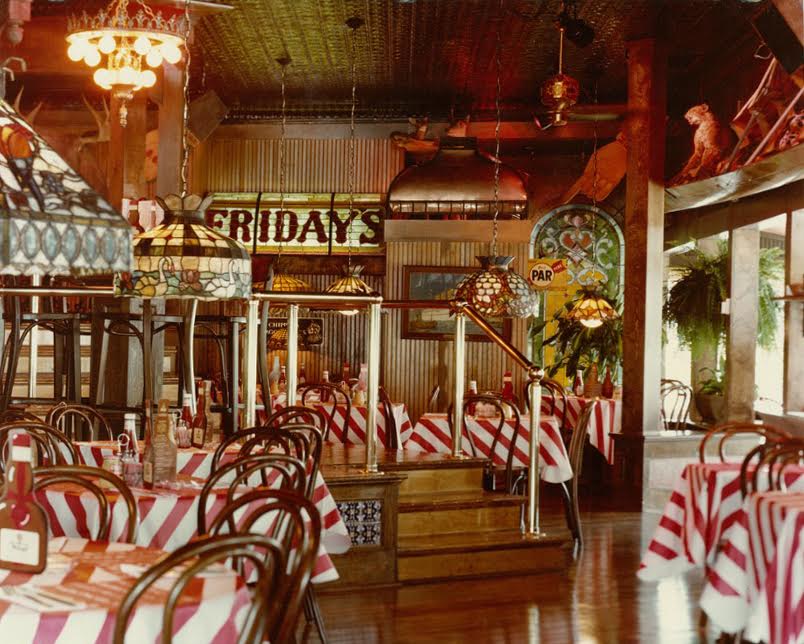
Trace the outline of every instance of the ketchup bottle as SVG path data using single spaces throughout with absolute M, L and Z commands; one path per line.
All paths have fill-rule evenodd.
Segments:
M 477 382 L 474 380 L 470 380 L 469 387 L 469 395 L 478 395 L 477 386 Z M 471 402 L 467 409 L 467 415 L 472 416 L 476 416 L 476 403 Z

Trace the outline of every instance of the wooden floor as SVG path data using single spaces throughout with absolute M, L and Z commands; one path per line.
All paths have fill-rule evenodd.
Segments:
M 640 582 L 635 575 L 641 554 L 641 515 L 633 513 L 588 513 L 584 515 L 585 547 L 579 559 L 566 571 L 541 575 L 426 584 L 340 593 L 318 593 L 330 643 L 470 643 L 474 644 L 565 643 L 571 642 L 598 643 L 643 642 L 653 644 L 683 644 L 714 639 L 712 634 L 703 639 L 697 628 L 701 575 L 694 573 L 656 583 Z M 318 642 L 317 636 L 308 630 L 305 641 Z

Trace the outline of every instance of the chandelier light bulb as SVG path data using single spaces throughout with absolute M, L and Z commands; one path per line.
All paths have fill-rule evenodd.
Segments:
M 163 59 L 162 53 L 159 48 L 151 48 L 146 57 L 146 62 L 148 66 L 155 68 L 161 66 Z
M 97 48 L 93 46 L 89 46 L 84 53 L 84 61 L 88 66 L 93 67 L 97 66 L 101 62 L 101 57 L 100 53 Z
M 580 321 L 582 325 L 588 328 L 597 328 L 603 325 L 603 321 L 600 319 L 587 319 Z
M 143 36 L 139 36 L 134 44 L 134 49 L 137 54 L 144 56 L 148 54 L 151 50 L 151 42 L 147 37 Z
M 146 70 L 141 72 L 140 73 L 140 80 L 139 84 L 144 87 L 148 88 L 153 87 L 156 82 L 157 78 L 154 72 L 150 70 Z
M 110 89 L 111 87 L 112 74 L 108 69 L 104 68 L 98 68 L 94 73 L 93 78 L 94 82 L 101 87 L 105 89 Z
M 84 58 L 84 51 L 85 47 L 83 41 L 76 40 L 72 42 L 68 48 L 67 53 L 68 57 L 71 61 L 78 62 Z
M 119 70 L 119 77 L 121 84 L 134 86 L 138 84 L 139 75 L 136 70 L 129 66 L 126 66 Z
M 117 44 L 115 38 L 110 34 L 103 35 L 98 43 L 98 48 L 101 53 L 108 54 L 114 51 Z
M 179 62 L 181 58 L 181 51 L 176 45 L 172 44 L 167 44 L 162 46 L 162 55 L 167 62 L 171 64 L 175 64 Z

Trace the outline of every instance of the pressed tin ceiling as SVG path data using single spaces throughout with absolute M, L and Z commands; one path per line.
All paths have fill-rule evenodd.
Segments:
M 349 30 L 344 23 L 350 16 L 361 16 L 366 23 L 357 33 L 357 68 L 360 114 L 381 116 L 421 114 L 488 117 L 494 101 L 495 38 L 498 22 L 501 29 L 502 94 L 505 110 L 539 109 L 539 85 L 556 70 L 558 38 L 555 22 L 561 0 L 503 0 L 501 14 L 498 0 L 229 0 L 232 10 L 204 17 L 196 27 L 193 49 L 193 91 L 213 87 L 231 107 L 230 117 L 276 116 L 280 69 L 275 59 L 288 54 L 292 60 L 287 73 L 288 99 L 291 114 L 345 114 L 350 94 Z M 737 0 L 577 0 L 578 16 L 595 28 L 594 42 L 583 50 L 568 42 L 565 48 L 565 71 L 581 80 L 581 103 L 592 103 L 596 89 L 599 102 L 622 102 L 626 91 L 625 39 L 650 32 L 657 22 L 664 29 L 670 49 L 671 74 L 687 80 L 701 64 L 723 56 L 749 38 L 755 38 Z M 59 5 L 42 0 L 34 0 L 34 15 L 58 14 L 105 5 L 97 0 L 77 0 Z

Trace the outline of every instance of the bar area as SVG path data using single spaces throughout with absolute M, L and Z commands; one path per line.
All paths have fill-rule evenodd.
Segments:
M 800 0 L 320 0 L 10 0 L 0 7 L 0 413 L 0 632 L 16 644 L 172 642 L 215 643 L 643 642 L 804 644 L 804 65 L 804 14 Z

